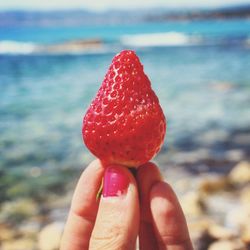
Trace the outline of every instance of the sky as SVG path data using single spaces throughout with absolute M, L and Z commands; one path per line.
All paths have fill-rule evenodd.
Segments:
M 249 3 L 250 5 L 250 0 L 42 0 L 0 0 L 0 10 L 19 9 L 26 9 L 30 10 L 34 9 L 38 10 L 61 9 L 70 9 L 81 8 L 100 11 L 109 9 L 114 8 L 125 8 L 127 9 L 131 8 L 146 7 L 191 7 L 195 6 L 206 7 L 214 7 L 242 3 Z

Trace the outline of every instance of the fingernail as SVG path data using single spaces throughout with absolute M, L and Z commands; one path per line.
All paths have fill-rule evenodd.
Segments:
M 113 165 L 107 168 L 104 175 L 104 179 L 103 194 L 104 197 L 110 197 L 121 196 L 121 195 L 126 193 L 128 188 L 129 183 L 129 179 L 125 172 L 120 167 Z

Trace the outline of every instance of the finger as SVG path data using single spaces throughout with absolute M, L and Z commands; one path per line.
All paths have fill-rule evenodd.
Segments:
M 103 195 L 100 201 L 98 213 L 90 242 L 90 249 L 111 250 L 117 249 L 122 250 L 127 250 L 134 249 L 139 225 L 139 207 L 138 194 L 135 180 L 134 178 L 127 168 L 113 164 L 106 169 L 104 177 L 104 182 Z
M 152 187 L 155 183 L 162 180 L 161 175 L 156 165 L 152 163 L 147 163 L 138 168 L 137 176 L 137 180 L 140 198 L 140 220 L 139 241 L 140 249 L 147 250 L 157 249 L 157 241 L 155 237 L 152 216 L 150 206 L 150 198 L 149 194 Z
M 96 196 L 100 187 L 102 178 L 104 173 L 104 168 L 99 160 L 95 160 L 87 167 L 81 176 L 79 180 L 73 197 L 69 214 L 64 231 L 61 242 L 61 250 L 83 250 L 88 249 L 89 245 L 89 241 L 94 225 L 98 209 L 98 201 L 96 200 Z
M 158 244 L 158 249 L 177 250 L 189 250 L 193 249 L 190 239 L 186 222 L 183 212 L 175 194 L 171 187 L 166 183 L 161 181 L 153 185 L 150 193 L 151 203 L 151 209 L 154 222 L 154 226 Z

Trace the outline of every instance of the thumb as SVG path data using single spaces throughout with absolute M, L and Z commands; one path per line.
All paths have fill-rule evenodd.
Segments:
M 136 238 L 138 234 L 139 220 L 139 205 L 138 194 L 135 180 L 134 178 L 127 168 L 117 165 L 112 165 L 107 168 L 104 175 L 103 195 L 100 201 L 97 217 L 90 241 L 89 249 L 94 250 L 126 250 L 135 249 Z

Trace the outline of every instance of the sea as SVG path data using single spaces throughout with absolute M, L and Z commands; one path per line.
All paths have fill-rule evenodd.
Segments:
M 249 139 L 250 119 L 250 19 L 231 19 L 229 20 L 201 20 L 125 23 L 66 26 L 32 25 L 22 26 L 0 25 L 0 200 L 27 195 L 39 196 L 41 192 L 59 189 L 69 181 L 75 169 L 81 170 L 93 158 L 82 142 L 81 128 L 83 115 L 98 89 L 115 54 L 124 49 L 131 49 L 136 51 L 151 81 L 152 87 L 158 96 L 168 122 L 167 133 L 161 154 L 162 159 L 167 152 L 188 152 L 203 149 L 207 150 L 211 159 L 223 157 L 230 150 L 242 158 L 248 152 L 250 143 L 240 144 L 231 139 L 238 131 L 245 131 Z M 89 47 L 78 50 L 69 47 L 51 51 L 48 46 L 55 48 L 71 41 L 90 41 L 98 39 L 98 46 Z

